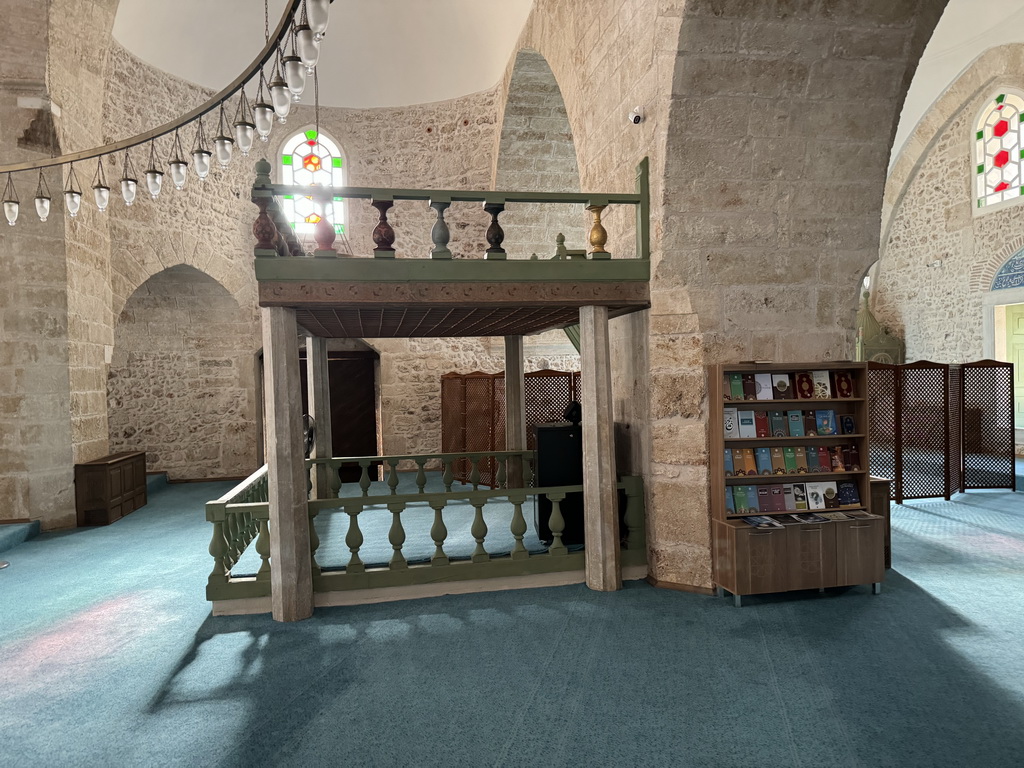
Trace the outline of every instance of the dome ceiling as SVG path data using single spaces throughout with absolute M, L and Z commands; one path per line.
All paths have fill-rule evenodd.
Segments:
M 335 0 L 331 7 L 330 24 L 321 51 L 319 73 L 321 103 L 328 106 L 357 107 L 389 107 L 444 100 L 492 88 L 502 76 L 534 0 L 372 0 Z M 264 46 L 263 3 L 258 0 L 120 0 L 113 30 L 115 39 L 134 55 L 157 68 L 210 89 L 219 90 L 236 77 Z M 270 0 L 270 26 L 273 30 L 283 12 L 286 0 Z

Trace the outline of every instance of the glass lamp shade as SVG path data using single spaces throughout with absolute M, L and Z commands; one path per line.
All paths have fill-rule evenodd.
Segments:
M 252 148 L 255 134 L 255 124 L 247 121 L 239 121 L 234 124 L 235 141 L 243 156 L 248 156 L 249 152 Z
M 300 59 L 307 70 L 307 74 L 311 74 L 318 61 L 320 50 L 320 45 L 319 41 L 315 39 L 312 29 L 307 25 L 301 25 L 296 28 L 296 50 Z
M 307 0 L 307 16 L 309 25 L 312 30 L 317 41 L 323 38 L 328 26 L 330 0 Z
M 127 206 L 131 206 L 135 200 L 137 192 L 137 180 L 126 177 L 121 179 L 120 183 L 122 196 Z
M 291 94 L 284 80 L 279 77 L 277 77 L 269 84 L 269 89 L 275 112 L 280 123 L 285 123 L 291 107 Z
M 168 166 L 172 182 L 177 190 L 183 189 L 187 178 L 187 170 L 188 166 L 187 162 L 179 158 L 171 161 Z
M 212 155 L 208 150 L 200 148 L 192 152 L 193 164 L 197 177 L 201 180 L 205 179 L 210 172 L 211 164 L 210 162 Z
M 4 213 L 10 226 L 14 226 L 19 214 L 20 206 L 19 202 L 15 200 L 4 200 L 3 203 Z
M 215 155 L 220 166 L 225 168 L 229 166 L 232 158 L 234 141 L 231 137 L 221 135 L 214 139 Z
M 110 197 L 110 188 L 102 184 L 98 184 L 93 187 L 95 204 L 100 212 L 105 212 L 108 206 Z
M 306 82 L 306 67 L 298 56 L 288 56 L 283 59 L 286 84 L 292 95 L 293 101 L 299 101 L 304 90 Z
M 65 205 L 70 216 L 75 217 L 77 216 L 81 206 L 82 198 L 81 192 L 73 189 L 70 189 L 64 192 Z
M 145 177 L 148 190 L 153 200 L 157 199 L 160 193 L 164 173 L 155 169 L 150 169 L 145 172 Z
M 272 129 L 275 111 L 273 106 L 264 102 L 258 102 L 253 107 L 253 111 L 256 129 L 262 141 L 267 142 Z
M 50 211 L 51 198 L 44 196 L 37 196 L 34 200 L 36 212 L 41 222 L 46 222 Z

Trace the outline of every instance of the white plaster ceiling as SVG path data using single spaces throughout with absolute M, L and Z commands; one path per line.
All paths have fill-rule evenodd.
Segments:
M 334 0 L 329 25 L 321 50 L 319 73 L 321 103 L 327 106 L 364 107 L 400 106 L 448 99 L 492 88 L 503 74 L 534 0 Z M 115 39 L 137 57 L 162 70 L 216 91 L 226 86 L 248 65 L 264 45 L 263 0 L 120 0 L 113 30 Z M 276 26 L 285 6 L 285 0 L 269 0 L 271 30 Z M 310 103 L 311 94 L 302 100 Z
M 950 0 L 925 50 L 907 95 L 895 138 L 893 151 L 890 157 L 890 167 L 919 122 L 928 110 L 979 55 L 989 48 L 1013 42 L 1024 42 L 1024 4 L 1019 0 Z

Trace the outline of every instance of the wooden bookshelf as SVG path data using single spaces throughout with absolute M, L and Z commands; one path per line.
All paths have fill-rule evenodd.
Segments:
M 847 362 L 720 364 L 709 368 L 711 506 L 713 534 L 715 584 L 719 593 L 731 592 L 738 607 L 743 595 L 868 584 L 878 593 L 884 576 L 885 517 L 875 516 L 814 523 L 795 521 L 780 528 L 757 528 L 742 519 L 753 514 L 788 521 L 791 514 L 845 512 L 871 515 L 872 500 L 868 469 L 868 384 L 866 364 Z M 765 395 L 764 384 L 772 376 L 788 376 L 791 393 L 796 391 L 797 374 L 824 372 L 828 377 L 829 397 L 774 397 L 784 386 Z M 738 417 L 726 423 L 727 409 L 754 413 L 743 417 L 746 434 L 738 436 Z M 844 482 L 857 491 L 855 502 L 850 501 L 848 485 L 842 498 L 838 492 Z M 838 397 L 837 389 L 846 384 L 853 388 L 850 397 Z M 754 489 L 758 506 L 753 508 L 746 488 Z M 749 474 L 750 460 L 745 451 L 753 453 L 755 474 Z M 852 418 L 853 430 L 843 433 L 842 426 Z M 818 428 L 828 429 L 831 424 L 834 434 L 816 434 Z M 801 390 L 807 392 L 807 378 L 800 376 Z M 726 450 L 730 451 L 733 473 L 729 473 Z M 833 483 L 838 491 L 833 498 L 828 484 Z M 816 472 L 811 469 L 811 458 L 816 456 Z M 798 508 L 801 495 L 808 508 Z M 813 484 L 814 500 L 807 484 Z M 748 434 L 753 422 L 755 435 Z

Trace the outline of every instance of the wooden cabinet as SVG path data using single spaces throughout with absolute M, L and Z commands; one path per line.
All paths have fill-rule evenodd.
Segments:
M 885 564 L 885 518 L 871 516 L 872 498 L 868 472 L 867 403 L 867 369 L 864 363 L 815 363 L 786 364 L 758 363 L 713 366 L 709 369 L 711 510 L 713 521 L 715 586 L 738 597 L 744 595 L 882 582 Z M 790 515 L 815 512 L 856 518 L 797 523 Z M 781 528 L 754 528 L 743 519 L 752 515 L 767 516 L 786 524 Z
M 78 526 L 104 525 L 114 522 L 147 503 L 145 452 L 125 452 L 107 456 L 96 460 L 75 465 L 75 485 L 77 520 Z

